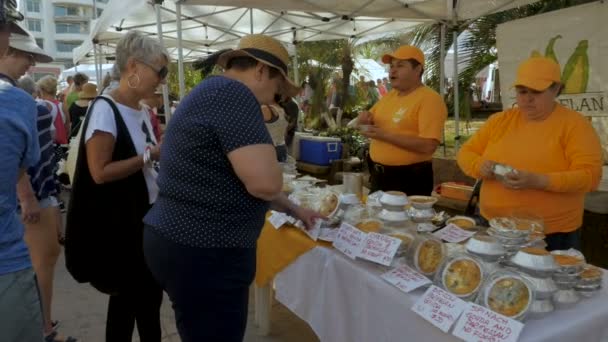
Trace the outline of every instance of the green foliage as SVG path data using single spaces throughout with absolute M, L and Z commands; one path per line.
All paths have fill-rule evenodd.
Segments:
M 185 90 L 185 94 L 188 94 L 196 85 L 202 81 L 201 75 L 199 71 L 193 69 L 191 63 L 184 63 L 184 72 Z M 172 95 L 177 97 L 179 95 L 179 91 L 178 70 L 177 63 L 171 63 L 169 67 L 170 72 L 167 78 L 167 83 L 169 87 L 169 91 Z
M 319 136 L 337 137 L 341 139 L 343 146 L 348 148 L 348 157 L 358 157 L 363 161 L 365 151 L 368 145 L 368 139 L 360 134 L 359 130 L 352 128 L 340 127 L 342 128 L 331 129 L 325 132 L 319 133 Z

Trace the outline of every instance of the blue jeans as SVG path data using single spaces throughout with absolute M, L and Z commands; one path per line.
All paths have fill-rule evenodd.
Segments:
M 566 250 L 572 248 L 580 251 L 582 250 L 581 235 L 581 230 L 580 228 L 574 231 L 566 233 L 558 233 L 548 234 L 545 239 L 545 241 L 547 244 L 547 251 L 560 250 Z
M 39 342 L 43 341 L 43 322 L 42 313 L 36 277 L 32 268 L 28 268 L 20 271 L 0 275 L 0 340 L 5 341 L 34 342 Z
M 177 328 L 183 342 L 215 341 L 230 342 L 241 342 L 244 336 L 247 320 L 249 292 L 249 287 L 254 278 L 256 265 L 256 248 L 200 248 L 187 246 L 175 243 L 156 233 L 153 227 L 146 226 L 144 232 L 144 250 L 146 261 L 151 272 L 170 297 L 175 314 Z

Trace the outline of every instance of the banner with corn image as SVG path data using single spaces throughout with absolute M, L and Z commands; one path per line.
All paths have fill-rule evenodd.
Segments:
M 608 25 L 605 21 L 608 17 L 608 1 L 597 1 L 589 3 L 505 23 L 498 26 L 496 36 L 503 108 L 511 108 L 515 103 L 515 94 L 511 86 L 515 78 L 517 67 L 522 61 L 531 56 L 545 56 L 554 60 L 561 66 L 561 83 L 565 86 L 557 100 L 561 104 L 589 117 L 602 142 L 604 153 L 604 161 L 608 165 L 608 38 Z

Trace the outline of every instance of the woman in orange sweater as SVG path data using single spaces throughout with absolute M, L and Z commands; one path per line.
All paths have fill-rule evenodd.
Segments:
M 534 57 L 525 61 L 519 66 L 515 83 L 517 107 L 492 115 L 476 134 L 463 145 L 458 155 L 458 164 L 468 176 L 483 179 L 480 197 L 481 215 L 486 219 L 501 216 L 509 216 L 516 212 L 527 211 L 542 217 L 544 221 L 547 246 L 548 250 L 575 248 L 580 249 L 580 237 L 585 193 L 595 189 L 601 177 L 602 154 L 599 138 L 588 120 L 581 114 L 565 107 L 555 101 L 562 88 L 559 65 L 550 59 L 542 57 Z M 513 170 L 498 180 L 494 171 L 497 163 L 510 166 Z

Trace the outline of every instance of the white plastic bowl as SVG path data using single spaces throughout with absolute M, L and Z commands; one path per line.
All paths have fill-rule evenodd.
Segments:
M 402 192 L 396 191 L 385 191 L 380 198 L 380 203 L 392 206 L 399 206 L 403 208 L 404 206 L 408 204 L 408 198 L 406 194 Z

